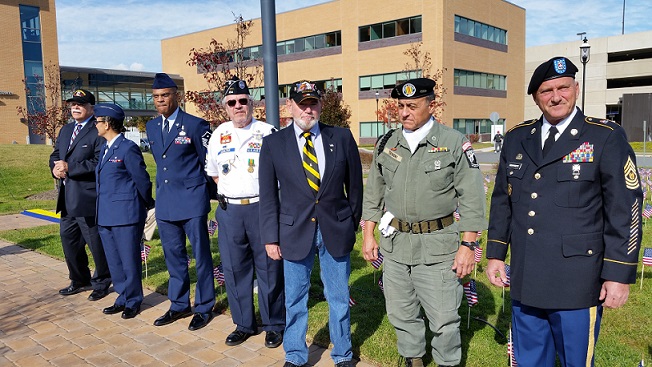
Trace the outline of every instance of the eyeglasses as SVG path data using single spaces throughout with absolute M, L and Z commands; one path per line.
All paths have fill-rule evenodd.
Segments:
M 233 99 L 226 102 L 226 104 L 230 107 L 235 107 L 237 102 L 241 105 L 245 106 L 248 105 L 249 100 L 246 98 L 242 98 L 238 99 Z
M 96 122 L 99 123 L 105 123 L 108 122 L 104 119 L 96 119 Z

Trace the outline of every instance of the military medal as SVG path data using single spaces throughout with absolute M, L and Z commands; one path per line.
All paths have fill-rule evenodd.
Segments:
M 578 130 L 576 129 L 572 129 L 570 133 L 571 133 L 572 136 L 574 136 L 578 134 Z
M 231 138 L 231 134 L 229 133 L 223 134 L 225 133 L 221 133 L 220 136 L 220 144 L 226 144 L 230 143 L 232 139 Z
M 258 140 L 262 140 L 263 136 L 262 132 L 258 130 L 257 130 L 252 134 L 254 139 Z
M 254 164 L 254 159 L 248 159 L 248 171 L 249 173 L 253 173 L 254 172 L 255 162 Z
M 186 136 L 185 127 L 183 124 L 181 128 L 182 130 L 183 131 L 179 132 L 179 136 Z
M 532 136 L 536 131 L 536 128 L 532 128 L 530 133 L 531 133 Z
M 229 173 L 230 171 L 230 164 L 228 163 L 226 163 L 222 165 L 222 173 L 225 175 Z
M 581 166 L 580 164 L 573 164 L 572 167 L 572 171 L 573 177 L 576 181 L 579 178 Z
M 435 166 L 435 170 L 440 170 L 441 168 L 441 162 L 440 160 L 436 160 L 434 163 Z

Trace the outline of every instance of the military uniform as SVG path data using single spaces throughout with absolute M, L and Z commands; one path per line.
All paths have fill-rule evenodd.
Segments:
M 380 153 L 376 147 L 365 189 L 363 207 L 363 219 L 379 223 L 385 209 L 402 222 L 416 223 L 451 217 L 458 206 L 461 219 L 438 230 L 424 231 L 422 225 L 419 233 L 397 231 L 388 237 L 381 237 L 380 245 L 384 258 L 384 287 L 388 315 L 397 332 L 399 353 L 406 357 L 422 357 L 425 353 L 425 326 L 419 315 L 420 305 L 424 307 L 431 329 L 437 336 L 432 340 L 434 362 L 450 365 L 459 364 L 461 356 L 461 343 L 459 333 L 460 318 L 457 311 L 463 294 L 460 281 L 451 269 L 460 244 L 460 231 L 475 231 L 486 229 L 485 200 L 481 174 L 470 143 L 461 133 L 433 120 L 432 128 L 412 154 L 402 131 L 395 129 Z M 428 281 L 433 272 L 442 280 L 442 284 Z
M 585 308 L 598 305 L 602 281 L 609 280 L 624 283 L 635 283 L 639 247 L 642 234 L 640 224 L 642 195 L 633 151 L 628 143 L 623 129 L 614 122 L 586 117 L 578 110 L 575 116 L 546 157 L 542 157 L 540 132 L 542 119 L 525 122 L 515 127 L 506 135 L 493 193 L 486 257 L 504 260 L 509 246 L 511 250 L 511 297 L 526 305 L 542 308 L 567 309 Z

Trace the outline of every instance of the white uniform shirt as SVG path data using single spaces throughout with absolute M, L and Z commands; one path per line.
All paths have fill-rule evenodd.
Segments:
M 218 192 L 229 198 L 248 198 L 258 196 L 259 192 L 258 176 L 259 158 L 263 137 L 269 135 L 275 128 L 270 124 L 252 119 L 251 123 L 243 128 L 235 128 L 231 120 L 222 124 L 215 129 L 209 142 L 207 156 L 206 173 L 212 177 L 219 177 L 218 186 Z

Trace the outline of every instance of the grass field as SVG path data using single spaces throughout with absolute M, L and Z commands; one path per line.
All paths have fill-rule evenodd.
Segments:
M 635 367 L 643 356 L 649 363 L 652 352 L 652 337 L 649 324 L 652 317 L 652 267 L 647 267 L 642 291 L 640 287 L 641 264 L 639 266 L 637 284 L 632 286 L 629 300 L 625 307 L 617 310 L 605 310 L 596 355 L 596 366 L 622 367 Z M 358 232 L 358 242 L 352 254 L 351 296 L 358 303 L 351 308 L 352 335 L 355 354 L 383 366 L 396 366 L 397 357 L 395 332 L 386 318 L 383 295 L 376 283 L 380 273 L 361 258 L 360 249 L 361 238 Z M 509 289 L 505 293 L 505 308 L 503 312 L 503 291 L 489 284 L 484 273 L 486 263 L 484 259 L 479 263 L 476 278 L 479 304 L 471 309 L 470 326 L 467 330 L 468 308 L 464 300 L 459 312 L 462 318 L 463 366 L 474 367 L 501 367 L 507 365 L 506 340 L 487 323 L 497 327 L 503 334 L 507 332 L 510 317 L 509 300 Z M 0 145 L 0 213 L 14 213 L 29 207 L 51 209 L 54 205 L 53 200 L 38 203 L 23 199 L 27 196 L 52 189 L 53 185 L 47 163 L 52 148 L 41 146 Z M 63 258 L 57 224 L 40 227 L 0 232 L 0 238 L 57 258 Z M 322 289 L 319 283 L 319 268 L 317 264 L 313 273 L 313 284 L 310 290 L 310 301 L 309 338 L 324 346 L 328 343 L 328 306 L 321 295 Z M 166 294 L 168 277 L 159 240 L 156 236 L 149 244 L 153 247 L 148 262 L 148 276 L 144 281 L 145 287 Z M 652 225 L 646 224 L 644 228 L 643 247 L 652 247 L 649 240 L 652 230 Z M 213 262 L 216 266 L 220 262 L 216 237 L 212 237 Z M 218 305 L 226 308 L 226 296 L 223 288 L 218 288 Z M 153 178 L 154 164 L 150 154 L 145 154 L 148 169 Z M 195 279 L 194 260 L 191 265 L 191 278 Z M 435 366 L 428 354 L 426 359 L 430 366 Z M 490 182 L 489 194 L 493 188 Z

